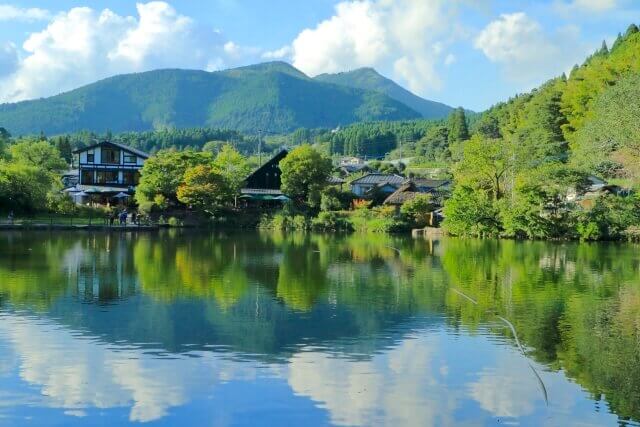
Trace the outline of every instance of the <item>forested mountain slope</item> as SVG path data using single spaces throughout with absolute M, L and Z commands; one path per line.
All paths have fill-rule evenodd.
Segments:
M 591 56 L 581 66 L 575 66 L 568 77 L 564 75 L 550 81 L 530 93 L 517 96 L 506 102 L 498 104 L 482 114 L 473 127 L 476 132 L 488 137 L 508 139 L 536 154 L 538 161 L 551 158 L 564 159 L 593 173 L 608 177 L 637 178 L 637 165 L 640 160 L 640 75 L 640 33 L 636 25 L 631 25 L 625 34 L 621 34 L 610 49 L 603 42 L 603 47 Z
M 379 92 L 348 87 L 311 79 L 290 65 L 282 62 L 275 62 L 217 72 L 178 70 L 160 70 L 142 73 L 116 76 L 50 98 L 0 105 L 0 125 L 15 135 L 43 132 L 50 135 L 85 130 L 100 132 L 142 131 L 172 127 L 220 127 L 255 133 L 259 130 L 274 132 L 288 132 L 301 127 L 334 127 L 361 121 L 416 119 L 420 114 L 404 104 Z
M 314 78 L 317 80 L 356 88 L 377 91 L 383 93 L 392 98 L 408 106 L 421 114 L 424 118 L 431 119 L 439 119 L 446 118 L 453 110 L 453 108 L 445 104 L 424 99 L 405 89 L 393 81 L 381 75 L 375 70 L 371 68 L 361 68 L 352 71 L 334 74 L 322 74 Z

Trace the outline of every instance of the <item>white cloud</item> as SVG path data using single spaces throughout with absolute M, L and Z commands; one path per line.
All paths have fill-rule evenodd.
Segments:
M 30 22 L 44 20 L 48 20 L 51 15 L 49 11 L 38 8 L 21 8 L 6 4 L 0 4 L 0 21 L 25 21 Z
M 9 349 L 13 363 L 6 368 L 12 368 L 15 363 L 21 379 L 40 391 L 43 400 L 37 403 L 42 406 L 65 409 L 68 415 L 83 416 L 85 408 L 129 408 L 129 421 L 146 422 L 160 419 L 167 415 L 171 408 L 183 405 L 195 395 L 201 395 L 225 381 L 233 379 L 254 379 L 257 371 L 252 366 L 240 365 L 218 357 L 215 353 L 203 353 L 200 357 L 183 359 L 154 357 L 145 351 L 128 346 L 121 347 L 105 343 L 94 337 L 80 337 L 77 333 L 51 321 L 4 315 L 0 324 L 0 345 L 5 353 Z M 2 396 L 3 400 L 12 401 L 8 396 Z
M 509 353 L 503 353 L 499 358 L 498 369 L 492 367 L 483 369 L 478 376 L 478 380 L 469 386 L 469 395 L 480 404 L 483 409 L 491 413 L 496 417 L 512 417 L 517 418 L 526 416 L 534 412 L 536 403 L 543 397 L 538 384 L 529 367 L 526 360 L 514 350 Z
M 405 340 L 390 351 L 378 353 L 369 360 L 356 361 L 321 352 L 299 352 L 289 360 L 288 383 L 297 395 L 308 396 L 329 412 L 332 424 L 342 425 L 421 426 L 455 426 L 455 412 L 463 396 L 460 390 L 447 389 L 436 369 L 440 361 L 433 360 L 440 344 L 438 339 L 427 334 Z
M 45 29 L 30 35 L 22 46 L 24 53 L 13 73 L 0 79 L 0 101 L 14 101 L 52 95 L 67 90 L 116 74 L 171 67 L 207 69 L 217 69 L 234 64 L 242 59 L 243 50 L 223 38 L 222 33 L 200 27 L 191 18 L 181 15 L 166 2 L 155 1 L 137 5 L 138 16 L 121 16 L 108 9 L 100 11 L 85 7 L 75 8 L 55 16 Z
M 303 30 L 291 44 L 293 65 L 310 75 L 343 71 L 359 67 L 371 66 L 392 72 L 393 77 L 407 83 L 411 90 L 424 94 L 440 87 L 441 83 L 437 70 L 449 42 L 458 34 L 457 13 L 457 1 L 433 0 L 353 0 L 339 3 L 336 7 L 334 16 L 318 24 L 315 28 Z
M 455 63 L 456 59 L 455 55 L 451 54 L 449 54 L 445 57 L 444 63 L 448 66 L 453 65 L 451 64 Z
M 584 58 L 586 48 L 579 42 L 579 29 L 572 27 L 563 28 L 553 35 L 546 34 L 538 22 L 530 18 L 523 12 L 509 14 L 504 14 L 490 23 L 479 33 L 474 42 L 474 46 L 483 52 L 489 60 L 502 65 L 507 75 L 511 80 L 523 83 L 536 83 L 559 74 L 569 69 L 574 64 Z
M 264 52 L 262 55 L 262 59 L 273 60 L 289 58 L 292 52 L 292 50 L 290 46 L 284 46 L 279 49 L 271 51 Z

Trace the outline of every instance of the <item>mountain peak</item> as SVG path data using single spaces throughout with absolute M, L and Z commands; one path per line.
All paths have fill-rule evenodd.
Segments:
M 279 73 L 283 73 L 291 75 L 298 77 L 308 78 L 308 76 L 299 70 L 289 63 L 282 61 L 270 61 L 227 70 L 225 72 L 238 72 L 249 71 L 263 73 L 272 73 L 274 72 Z
M 384 94 L 408 106 L 414 110 L 419 112 L 424 118 L 435 119 L 439 119 L 447 117 L 453 109 L 451 107 L 444 104 L 424 99 L 414 94 L 383 75 L 373 68 L 369 67 L 363 67 L 349 71 L 333 74 L 322 74 L 315 77 L 315 79 L 326 82 L 361 89 L 376 91 Z

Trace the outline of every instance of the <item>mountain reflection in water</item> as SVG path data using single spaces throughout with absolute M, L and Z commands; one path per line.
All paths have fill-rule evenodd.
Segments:
M 640 418 L 640 257 L 637 246 L 444 239 L 429 241 L 383 236 L 357 235 L 347 237 L 262 233 L 230 234 L 197 234 L 168 231 L 156 234 L 3 233 L 0 240 L 0 425 L 126 425 L 143 421 L 161 425 L 330 425 L 503 425 L 635 425 Z M 498 316 L 512 322 L 527 357 L 517 348 L 511 329 Z M 531 366 L 537 371 L 548 393 L 548 403 Z

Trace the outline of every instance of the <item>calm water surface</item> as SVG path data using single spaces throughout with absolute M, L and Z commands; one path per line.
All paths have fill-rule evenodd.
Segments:
M 0 235 L 0 425 L 15 426 L 134 425 L 342 425 L 445 426 L 449 425 L 600 426 L 636 425 L 640 418 L 640 254 L 638 246 L 499 242 L 446 239 L 434 242 L 377 236 L 336 237 L 266 234 L 195 234 L 167 232 L 141 235 L 14 233 Z

